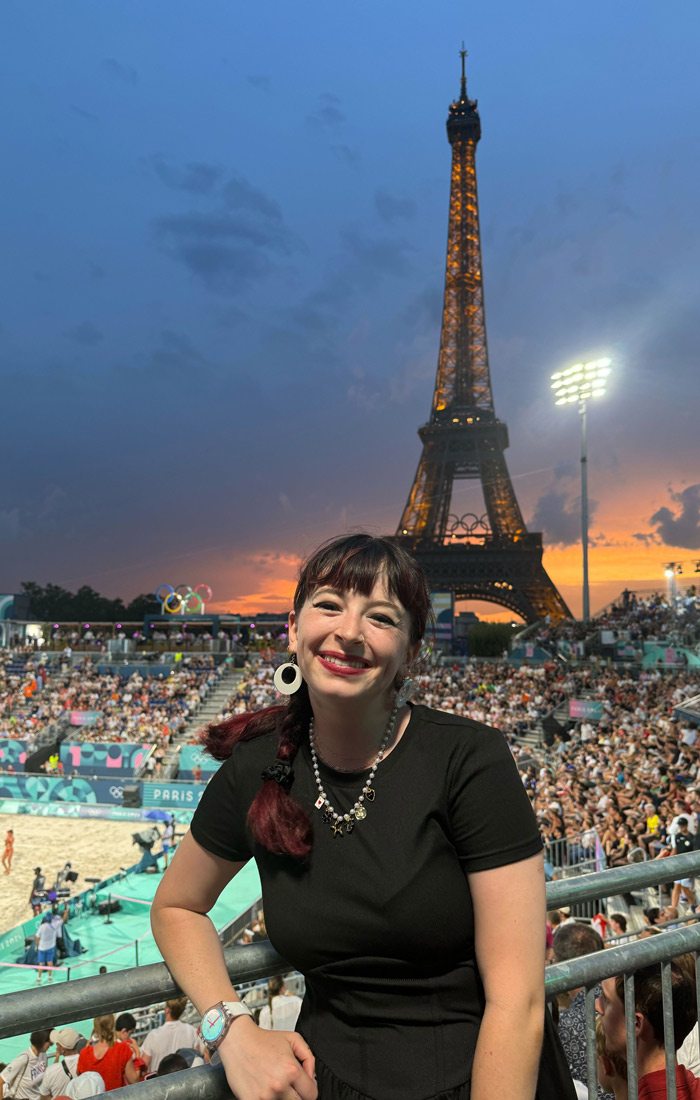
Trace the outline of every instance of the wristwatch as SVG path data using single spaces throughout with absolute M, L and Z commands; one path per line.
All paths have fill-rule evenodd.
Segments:
M 216 1050 L 226 1035 L 231 1025 L 238 1016 L 252 1016 L 252 1012 L 243 1002 L 221 1001 L 210 1008 L 202 1017 L 198 1031 L 201 1039 L 208 1047 L 211 1052 Z

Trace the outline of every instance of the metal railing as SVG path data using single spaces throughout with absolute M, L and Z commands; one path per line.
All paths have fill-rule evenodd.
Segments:
M 590 1100 L 595 1100 L 597 1075 L 595 1039 L 595 987 L 602 979 L 620 974 L 625 976 L 625 1002 L 628 1032 L 629 1100 L 638 1100 L 637 1077 L 634 1043 L 634 971 L 657 962 L 661 965 L 664 990 L 664 1013 L 667 1034 L 667 1064 L 674 1067 L 670 975 L 670 960 L 684 953 L 700 954 L 700 924 L 696 924 L 548 967 L 545 973 L 546 1000 L 570 990 L 584 988 L 588 1042 L 588 1088 Z M 181 992 L 164 963 L 159 963 L 107 974 L 0 996 L 0 1040 L 42 1028 L 53 1028 L 93 1014 L 116 1013 L 139 1006 L 153 1005 Z M 604 898 L 700 873 L 700 851 L 679 856 L 588 874 L 547 884 L 547 908 L 552 909 L 600 898 Z M 139 1083 L 139 1100 L 222 1100 L 231 1096 L 221 1065 L 192 1069 Z M 291 969 L 267 941 L 224 949 L 226 968 L 236 984 L 267 978 Z M 677 1100 L 675 1078 L 668 1072 L 668 1100 Z M 129 1100 L 133 1093 L 125 1088 L 110 1093 L 114 1100 Z M 696 967 L 696 990 L 700 1008 L 700 967 Z

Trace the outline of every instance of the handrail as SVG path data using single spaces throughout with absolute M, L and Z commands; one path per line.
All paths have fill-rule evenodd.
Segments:
M 700 874 L 700 852 L 696 851 L 677 856 L 651 860 L 566 879 L 553 881 L 547 885 L 547 906 L 552 909 L 582 901 L 608 897 L 642 887 L 657 885 Z
M 164 963 L 158 963 L 106 975 L 100 975 L 60 984 L 0 995 L 0 1040 L 33 1030 L 53 1027 L 92 1015 L 115 1012 L 161 1002 L 180 991 Z M 614 974 L 627 974 L 655 962 L 665 962 L 684 952 L 700 952 L 700 923 L 547 967 L 545 974 L 545 992 L 548 1000 L 565 991 L 585 987 L 589 990 L 599 981 Z M 593 873 L 547 884 L 547 908 L 605 897 L 647 885 L 654 885 L 700 872 L 700 851 Z M 138 1085 L 141 1100 L 224 1100 L 231 1096 L 221 1066 L 207 1066 L 168 1075 L 166 1080 L 155 1078 Z M 236 984 L 265 978 L 291 969 L 268 941 L 224 949 L 226 968 Z M 112 1092 L 113 1100 L 128 1100 L 125 1088 Z
M 164 963 L 156 963 L 104 975 L 97 975 L 48 986 L 0 995 L 0 1040 L 30 1031 L 58 1026 L 69 1021 L 159 1003 L 181 992 Z M 237 983 L 265 978 L 272 974 L 288 972 L 291 968 L 277 953 L 268 941 L 224 949 L 226 967 Z
M 54 1027 L 73 1019 L 160 1002 L 181 992 L 164 963 L 155 963 L 144 966 L 130 968 L 111 974 L 94 976 L 28 990 L 0 995 L 0 1039 L 45 1027 Z M 653 885 L 700 873 L 700 851 L 678 856 L 615 868 L 549 883 L 546 888 L 547 906 L 552 909 L 582 901 L 613 896 L 643 886 Z M 238 983 L 262 978 L 291 969 L 267 941 L 225 948 L 224 954 L 228 971 Z M 633 943 L 609 950 L 605 955 L 616 958 L 612 953 L 639 946 Z M 664 932 L 664 943 L 669 942 L 667 937 L 676 933 Z

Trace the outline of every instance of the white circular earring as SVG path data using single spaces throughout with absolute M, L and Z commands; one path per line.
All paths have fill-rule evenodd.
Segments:
M 288 661 L 278 666 L 274 673 L 273 680 L 274 685 L 277 691 L 284 695 L 290 695 L 296 692 L 300 688 L 302 681 L 302 675 L 296 663 L 296 655 L 291 653 Z

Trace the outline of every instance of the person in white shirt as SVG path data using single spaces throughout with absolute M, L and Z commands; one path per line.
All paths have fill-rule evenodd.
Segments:
M 162 1059 L 167 1055 L 175 1052 L 180 1048 L 192 1048 L 201 1052 L 201 1047 L 196 1029 L 190 1024 L 184 1022 L 180 1019 L 187 1005 L 187 997 L 182 997 L 165 1001 L 165 1014 L 166 1022 L 161 1026 L 150 1031 L 146 1036 L 141 1048 L 141 1057 L 146 1063 L 149 1072 L 156 1072 Z
M 303 1000 L 298 996 L 289 992 L 286 987 L 282 978 L 274 975 L 268 982 L 269 1003 L 261 1009 L 258 1023 L 260 1027 L 269 1030 L 294 1031 Z
M 77 1066 L 80 1050 L 87 1040 L 71 1027 L 51 1030 L 49 1041 L 56 1044 L 56 1062 L 47 1069 L 39 1083 L 39 1092 L 41 1100 L 51 1100 L 64 1094 L 68 1082 L 77 1076 Z
M 39 967 L 36 977 L 37 984 L 41 984 L 43 972 L 42 967 L 48 968 L 48 980 L 51 981 L 53 977 L 53 968 L 56 962 L 56 953 L 57 931 L 52 922 L 52 915 L 48 912 L 42 919 L 35 937 L 37 948 L 37 959 Z
M 11 1096 L 17 1100 L 39 1100 L 40 1095 L 39 1086 L 47 1065 L 45 1054 L 51 1044 L 49 1030 L 44 1029 L 30 1033 L 30 1047 L 7 1064 L 0 1074 L 0 1099 Z

